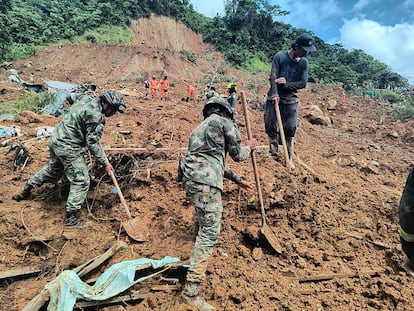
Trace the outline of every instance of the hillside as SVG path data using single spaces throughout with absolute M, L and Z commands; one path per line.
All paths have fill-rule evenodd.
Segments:
M 59 118 L 26 113 L 14 120 L 0 121 L 1 126 L 20 125 L 23 135 L 14 141 L 23 141 L 31 157 L 22 171 L 15 171 L 13 165 L 14 152 L 7 147 L 1 147 L 0 200 L 1 272 L 31 267 L 42 271 L 31 277 L 6 279 L 1 282 L 0 303 L 3 310 L 20 310 L 63 270 L 73 268 L 104 252 L 118 240 L 126 242 L 127 248 L 118 252 L 105 264 L 88 274 L 87 278 L 99 277 L 113 263 L 144 257 L 158 259 L 168 255 L 187 261 L 193 246 L 193 206 L 186 200 L 184 191 L 175 180 L 178 155 L 185 150 L 190 132 L 202 119 L 202 100 L 182 102 L 185 91 L 184 78 L 195 83 L 199 96 L 211 78 L 222 78 L 216 84 L 219 91 L 224 92 L 224 76 L 238 83 L 238 91 L 244 91 L 250 105 L 249 113 L 254 137 L 258 140 L 257 157 L 268 224 L 282 246 L 283 254 L 276 254 L 258 233 L 261 226 L 261 217 L 255 192 L 243 193 L 233 183 L 226 182 L 223 196 L 224 214 L 220 238 L 209 263 L 207 280 L 203 285 L 203 296 L 220 310 L 412 310 L 414 305 L 412 279 L 400 268 L 404 257 L 399 245 L 398 224 L 398 203 L 408 172 L 413 163 L 414 141 L 414 122 L 402 123 L 392 121 L 384 113 L 385 103 L 368 97 L 348 96 L 346 103 L 341 103 L 341 89 L 311 83 L 300 93 L 299 126 L 295 148 L 300 161 L 296 161 L 296 168 L 292 173 L 268 155 L 260 103 L 267 90 L 267 75 L 251 76 L 223 65 L 222 57 L 196 35 L 174 20 L 155 16 L 132 23 L 134 42 L 129 45 L 105 46 L 99 45 L 46 47 L 34 55 L 12 65 L 24 80 L 34 71 L 37 81 L 44 79 L 80 83 L 87 81 L 97 84 L 100 90 L 113 87 L 123 93 L 128 106 L 127 113 L 108 118 L 102 142 L 116 171 L 119 184 L 134 218 L 139 218 L 148 227 L 148 241 L 136 243 L 121 229 L 121 222 L 127 219 L 118 197 L 111 192 L 114 186 L 101 167 L 92 170 L 97 186 L 89 192 L 87 204 L 82 210 L 82 219 L 87 219 L 89 226 L 74 233 L 64 232 L 65 185 L 45 185 L 34 192 L 33 200 L 16 202 L 11 199 L 29 177 L 45 164 L 49 156 L 46 139 L 35 139 L 38 126 L 56 126 Z M 150 295 L 145 299 L 102 308 L 98 310 L 191 310 L 181 302 L 179 295 L 184 283 L 182 270 L 140 283 L 128 290 Z M 143 79 L 154 74 L 158 77 L 167 74 L 172 84 L 169 101 L 151 100 L 145 97 Z M 0 104 L 21 95 L 23 91 L 14 84 L 1 82 Z M 253 182 L 254 178 L 251 162 L 235 163 L 229 159 L 228 164 L 235 171 Z M 325 125 L 311 124 L 308 117 L 316 104 L 329 122 Z M 245 140 L 247 136 L 241 105 L 238 105 L 237 123 Z M 197 63 L 192 63 L 179 56 L 182 49 L 197 54 Z M 330 106 L 330 93 L 338 104 L 333 110 Z M 169 278 L 177 278 L 179 283 L 166 286 Z M 0 80 L 5 80 L 9 73 L 3 68 Z M 257 92 L 250 91 L 252 83 L 256 85 Z

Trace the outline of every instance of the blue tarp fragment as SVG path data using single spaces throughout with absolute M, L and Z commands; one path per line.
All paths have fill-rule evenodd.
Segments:
M 144 258 L 121 262 L 113 265 L 98 278 L 93 286 L 83 282 L 73 270 L 65 270 L 56 278 L 47 284 L 45 287 L 50 293 L 50 300 L 47 311 L 72 311 L 77 299 L 90 300 L 105 300 L 119 294 L 135 284 L 145 280 L 152 276 L 147 276 L 134 280 L 135 274 L 137 267 L 150 263 L 155 270 L 165 265 L 180 262 L 179 258 L 167 256 L 160 260 L 155 260 Z
M 56 116 L 56 114 L 62 106 L 66 99 L 67 94 L 75 90 L 80 86 L 76 84 L 50 80 L 44 80 L 44 81 L 47 85 L 49 90 L 57 92 L 56 93 L 56 94 L 54 102 L 48 105 L 42 109 L 41 113 L 43 114 L 54 115 Z M 61 114 L 60 111 L 59 114 Z

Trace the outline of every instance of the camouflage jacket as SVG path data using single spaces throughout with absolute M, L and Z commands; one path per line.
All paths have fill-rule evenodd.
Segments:
M 414 166 L 411 170 L 406 182 L 406 184 L 400 201 L 399 208 L 400 231 L 400 235 L 408 242 L 414 242 Z
M 87 95 L 76 93 L 72 93 L 68 95 L 67 99 L 69 103 L 73 104 L 65 115 L 63 119 L 55 128 L 50 138 L 52 145 L 57 148 L 63 149 L 68 153 L 78 154 L 82 147 L 87 147 L 102 165 L 108 164 L 108 162 L 99 143 L 102 135 L 105 123 L 105 116 L 102 111 L 101 103 L 99 99 L 95 99 Z
M 251 151 L 250 147 L 240 147 L 241 134 L 230 119 L 223 117 L 216 114 L 212 114 L 193 130 L 189 139 L 188 150 L 184 161 L 182 165 L 183 177 L 183 181 L 190 180 L 200 183 L 209 185 L 223 190 L 223 176 L 239 184 L 242 179 L 225 165 L 227 152 L 235 162 L 239 162 L 248 158 Z

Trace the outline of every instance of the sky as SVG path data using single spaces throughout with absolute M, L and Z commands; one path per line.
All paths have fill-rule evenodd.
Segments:
M 411 85 L 414 85 L 414 0 L 315 0 L 311 1 L 295 0 L 267 0 L 271 5 L 279 5 L 282 9 L 291 12 L 287 16 L 275 18 L 276 20 L 289 24 L 296 28 L 303 28 L 308 30 L 328 44 L 341 43 L 346 50 L 357 49 L 361 49 L 379 61 L 389 66 L 391 70 L 396 72 L 408 79 Z M 224 0 L 190 0 L 194 7 L 199 12 L 210 17 L 224 14 Z

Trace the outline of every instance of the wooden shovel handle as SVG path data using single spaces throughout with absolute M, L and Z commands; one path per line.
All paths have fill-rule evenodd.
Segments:
M 124 208 L 127 215 L 129 219 L 132 219 L 132 216 L 124 198 L 124 197 L 118 183 L 114 173 L 112 169 L 109 173 L 110 177 L 111 177 L 113 182 L 115 186 L 119 197 L 122 205 Z M 109 161 L 100 142 L 99 141 L 100 146 L 105 157 L 107 161 L 108 163 Z
M 279 105 L 277 102 L 274 106 L 276 115 L 277 123 L 278 123 L 279 133 L 281 138 L 284 156 L 285 157 L 286 167 L 289 169 L 291 169 L 291 164 L 289 158 L 286 141 L 284 133 L 283 125 L 280 112 Z
M 262 220 L 262 221 L 263 226 L 266 222 L 266 220 L 264 206 L 261 188 L 260 184 L 260 180 L 258 170 L 256 156 L 256 150 L 252 150 L 251 155 L 252 159 L 252 163 L 254 172 L 255 180 L 256 187 L 259 198 L 261 212 Z M 250 122 L 248 114 L 247 105 L 245 95 L 243 91 L 241 91 L 241 100 L 243 108 L 248 138 L 249 140 L 253 139 L 251 129 Z
M 114 172 L 111 170 L 109 173 L 109 174 L 111 177 L 115 186 L 119 197 L 122 205 L 124 208 L 127 215 L 129 219 L 132 219 L 132 216 L 128 207 L 125 200 L 121 190 L 115 176 Z

